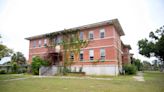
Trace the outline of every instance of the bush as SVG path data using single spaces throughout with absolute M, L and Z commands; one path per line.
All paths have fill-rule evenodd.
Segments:
M 136 74 L 137 70 L 136 66 L 131 64 L 128 64 L 123 67 L 123 68 L 125 72 L 125 74 L 132 75 L 132 74 Z
M 16 62 L 13 62 L 12 67 L 12 72 L 14 73 L 18 73 L 18 68 L 19 68 Z
M 31 66 L 32 72 L 34 75 L 38 75 L 39 73 L 39 68 L 42 66 L 48 66 L 48 61 L 44 60 L 38 56 L 34 57 L 34 59 L 33 57 Z
M 6 71 L 4 70 L 0 70 L 0 74 L 6 74 Z

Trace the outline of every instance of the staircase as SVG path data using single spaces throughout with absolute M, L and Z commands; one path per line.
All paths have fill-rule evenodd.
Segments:
M 42 66 L 39 70 L 39 75 L 42 76 L 55 76 L 53 75 L 57 74 L 58 67 L 56 66 L 50 66 L 46 67 Z

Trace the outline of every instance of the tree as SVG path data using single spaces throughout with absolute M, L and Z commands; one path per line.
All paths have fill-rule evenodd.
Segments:
M 16 73 L 20 72 L 18 71 L 20 67 L 27 64 L 26 62 L 26 58 L 24 56 L 21 52 L 17 52 L 13 54 L 11 58 L 12 71 L 15 73 Z
M 47 66 L 48 65 L 48 61 L 44 60 L 38 56 L 35 57 L 31 60 L 33 61 L 31 65 L 32 71 L 32 72 L 34 75 L 38 75 L 39 73 L 39 68 L 42 66 Z
M 3 57 L 7 57 L 11 55 L 12 54 L 12 50 L 10 49 L 6 46 L 1 43 L 0 44 L 0 61 Z M 1 34 L 0 37 L 1 39 Z
M 151 70 L 151 66 L 150 62 L 146 61 L 143 61 L 143 70 Z
M 26 59 L 22 53 L 21 52 L 17 52 L 13 54 L 11 58 L 11 62 L 14 62 L 18 65 L 22 65 L 26 64 Z
M 8 47 L 2 44 L 0 44 L 0 60 L 4 57 L 9 57 L 11 55 L 12 51 L 11 49 L 7 48 Z
M 155 61 L 152 61 L 152 64 L 153 70 L 159 70 L 159 62 L 157 60 L 153 60 Z
M 142 64 L 140 59 L 135 59 L 134 64 L 139 72 L 140 71 L 142 70 Z
M 142 39 L 138 41 L 139 51 L 140 54 L 146 56 L 146 57 L 150 57 L 154 56 L 158 58 L 161 62 L 163 68 L 164 70 L 164 26 L 161 27 L 154 32 L 150 32 L 149 34 L 149 38 L 151 39 L 150 41 L 146 39 Z

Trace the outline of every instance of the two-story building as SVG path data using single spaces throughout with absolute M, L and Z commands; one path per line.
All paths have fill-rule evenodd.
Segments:
M 83 67 L 83 72 L 86 72 L 87 75 L 92 75 L 90 74 L 97 75 L 118 75 L 122 70 L 122 66 L 123 64 L 131 62 L 130 59 L 130 55 L 129 50 L 131 49 L 130 45 L 124 45 L 120 38 L 121 36 L 125 35 L 123 30 L 117 18 L 112 20 L 109 20 L 101 22 L 86 25 L 78 27 L 72 28 L 69 29 L 79 29 L 79 37 L 86 40 L 90 40 L 88 44 L 85 48 L 81 48 L 81 50 L 79 54 L 79 60 L 74 60 L 74 62 L 71 66 L 72 69 L 80 69 L 80 67 Z M 30 41 L 29 48 L 29 63 L 31 63 L 34 56 L 40 56 L 44 58 L 48 56 L 47 55 L 51 54 L 53 61 L 52 61 L 54 65 L 60 65 L 60 62 L 62 62 L 63 54 L 59 54 L 59 52 L 62 53 L 62 48 L 60 51 L 56 51 L 60 49 L 54 49 L 47 47 L 51 44 L 50 43 L 49 39 L 44 35 L 51 34 L 49 33 L 41 35 L 39 35 L 26 38 L 26 39 Z M 62 39 L 62 37 L 59 35 L 56 41 L 59 44 Z M 74 59 L 74 54 L 70 54 L 70 58 Z M 55 33 L 61 32 L 65 30 L 60 30 L 62 31 L 56 31 Z M 96 65 L 94 61 L 96 61 L 99 60 L 99 62 L 96 62 Z M 60 46 L 59 46 L 55 48 L 60 48 Z

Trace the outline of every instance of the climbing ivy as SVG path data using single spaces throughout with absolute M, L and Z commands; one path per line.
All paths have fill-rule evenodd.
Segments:
M 70 54 L 73 53 L 74 53 L 74 60 L 78 60 L 79 59 L 79 55 L 81 48 L 83 48 L 87 46 L 89 42 L 88 40 L 80 40 L 79 35 L 80 30 L 78 29 L 72 29 L 66 30 L 66 29 L 63 31 L 51 33 L 46 35 L 47 38 L 49 38 L 50 43 L 49 47 L 57 47 L 55 46 L 60 45 L 62 49 L 63 59 L 64 63 L 63 61 L 63 66 L 66 67 L 72 64 L 73 62 L 74 61 L 70 59 Z M 58 44 L 54 43 L 54 39 L 58 39 L 57 38 L 59 35 L 62 39 L 60 43 L 61 44 Z

